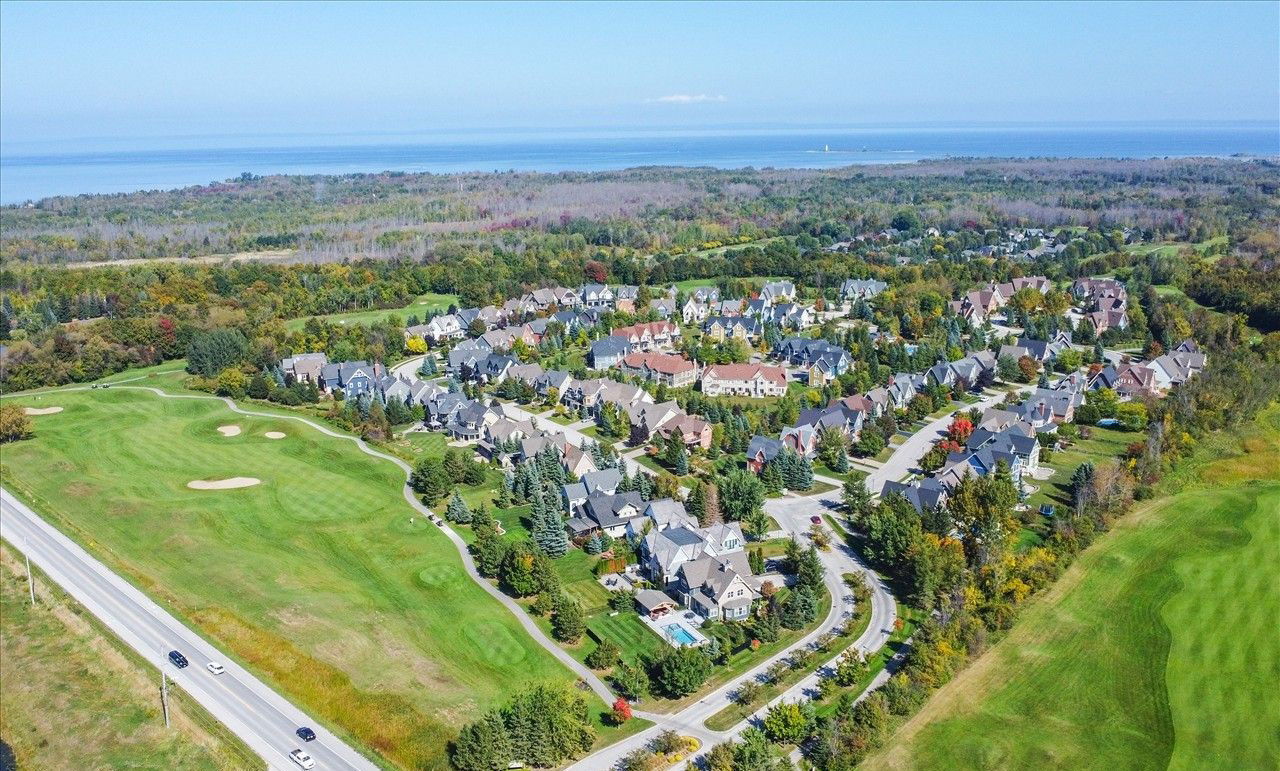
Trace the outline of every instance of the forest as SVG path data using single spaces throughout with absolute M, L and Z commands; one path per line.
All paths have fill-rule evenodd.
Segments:
M 945 301 L 981 283 L 1040 273 L 1056 280 L 1110 273 L 1167 293 L 1171 287 L 1201 306 L 1240 314 L 1264 333 L 1278 328 L 1279 166 L 1270 160 L 1187 159 L 1183 160 L 958 160 L 820 171 L 643 168 L 617 172 L 544 174 L 391 174 L 324 177 L 253 177 L 165 192 L 64 197 L 0 209 L 0 340 L 5 346 L 1 381 L 6 389 L 91 380 L 123 369 L 182 357 L 195 334 L 234 328 L 252 342 L 253 359 L 265 361 L 300 350 L 321 350 L 339 358 L 396 356 L 402 344 L 396 325 L 285 327 L 284 321 L 346 311 L 402 308 L 424 293 L 455 294 L 463 307 L 500 303 L 537 286 L 577 286 L 589 281 L 664 287 L 679 281 L 788 276 L 812 299 L 828 297 L 844 278 L 880 278 L 892 286 L 873 310 L 877 325 L 916 341 L 934 336 L 946 348 Z M 1060 234 L 1066 248 L 1031 259 L 975 255 L 975 250 L 999 242 L 1011 229 L 1030 227 Z M 209 255 L 284 249 L 288 259 L 206 260 Z M 67 267 L 124 259 L 131 263 L 71 270 Z M 1172 245 L 1142 252 L 1132 244 Z

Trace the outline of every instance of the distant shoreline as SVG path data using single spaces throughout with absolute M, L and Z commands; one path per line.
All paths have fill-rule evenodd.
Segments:
M 460 137 L 459 141 L 404 144 L 384 141 L 364 144 L 269 146 L 243 144 L 252 136 L 224 138 L 222 146 L 0 154 L 0 203 L 8 205 L 50 197 L 169 190 L 225 181 L 241 175 L 337 175 L 359 173 L 597 172 L 644 167 L 743 169 L 827 169 L 858 165 L 904 164 L 924 160 L 971 158 L 1097 158 L 1274 157 L 1280 154 L 1277 127 L 1257 123 L 1217 125 L 1165 126 L 1037 126 L 886 129 L 707 132 L 646 135 L 577 136 L 527 135 L 511 141 Z

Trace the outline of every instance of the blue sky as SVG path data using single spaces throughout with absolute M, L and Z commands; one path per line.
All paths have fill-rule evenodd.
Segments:
M 469 128 L 711 126 L 738 124 L 909 124 L 939 122 L 1278 120 L 1280 112 L 1280 3 L 637 4 L 222 4 L 4 3 L 0 7 L 0 131 L 6 144 L 88 137 L 253 133 L 410 132 Z

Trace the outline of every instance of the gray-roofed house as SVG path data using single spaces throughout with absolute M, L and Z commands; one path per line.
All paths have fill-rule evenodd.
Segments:
M 873 279 L 846 279 L 840 287 L 840 295 L 843 300 L 850 301 L 858 299 L 871 299 L 887 289 L 887 283 Z
M 631 350 L 631 345 L 625 337 L 611 335 L 595 341 L 591 344 L 590 350 L 591 366 L 595 369 L 606 369 L 617 365 Z
M 282 370 L 286 377 L 292 377 L 295 382 L 320 384 L 322 371 L 329 362 L 325 353 L 318 352 L 300 354 L 282 359 L 280 365 Z
M 622 478 L 622 473 L 618 469 L 609 468 L 584 474 L 580 481 L 562 486 L 562 494 L 567 510 L 572 512 L 584 504 L 589 497 L 597 494 L 612 495 L 616 493 Z
M 881 497 L 896 493 L 903 496 L 918 511 L 923 513 L 927 509 L 937 509 L 945 505 L 949 492 L 946 486 L 936 479 L 928 478 L 911 482 L 898 482 L 890 480 L 886 481 L 881 491 Z

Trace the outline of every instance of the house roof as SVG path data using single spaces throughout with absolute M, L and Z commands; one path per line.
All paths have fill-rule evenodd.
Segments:
M 756 364 L 715 364 L 707 367 L 703 374 L 703 379 L 712 378 L 743 381 L 758 378 L 771 381 L 782 388 L 786 388 L 786 370 L 780 367 Z

